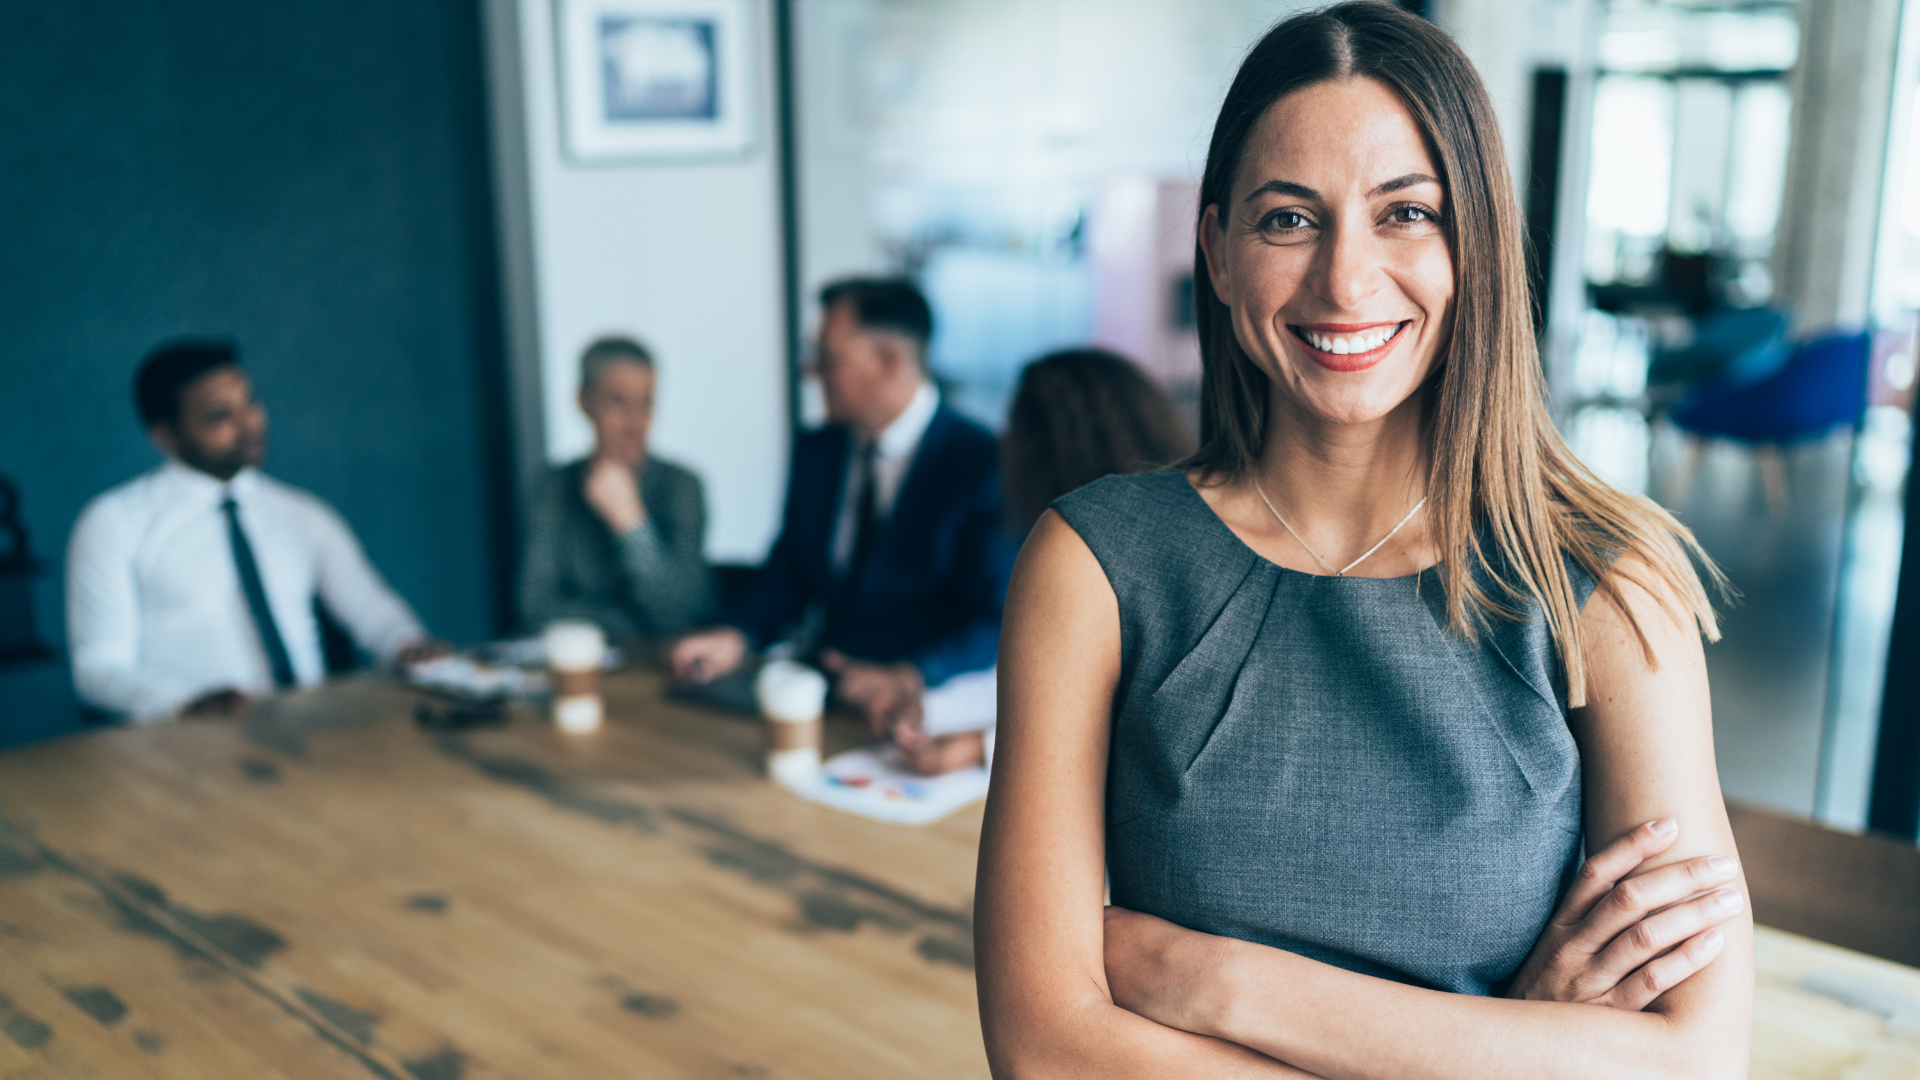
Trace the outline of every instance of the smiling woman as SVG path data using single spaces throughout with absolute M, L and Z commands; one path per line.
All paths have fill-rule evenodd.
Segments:
M 1195 290 L 1204 361 L 1201 446 L 1182 471 L 1109 478 L 1057 501 L 1027 541 L 1009 595 L 1001 652 L 1000 741 L 982 845 L 976 920 L 983 1027 L 997 1075 L 1314 1075 L 1326 1077 L 1744 1076 L 1752 991 L 1750 922 L 1715 773 L 1700 635 L 1715 625 L 1682 528 L 1650 502 L 1603 486 L 1564 448 L 1544 409 L 1513 195 L 1487 94 L 1455 44 L 1431 25 L 1380 2 L 1342 4 L 1279 24 L 1249 54 L 1223 103 L 1201 189 Z

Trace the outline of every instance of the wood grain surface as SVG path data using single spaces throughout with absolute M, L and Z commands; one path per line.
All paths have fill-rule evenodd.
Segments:
M 1763 926 L 1756 930 L 1757 988 L 1753 1057 L 1750 1075 L 1756 1080 L 1913 1080 L 1920 1077 L 1920 971 Z
M 927 828 L 888 827 L 803 803 L 757 777 L 761 729 L 752 719 L 662 702 L 653 676 L 626 673 L 608 680 L 609 727 L 594 736 L 566 737 L 526 712 L 501 731 L 432 735 L 411 723 L 414 692 L 366 679 L 262 703 L 243 722 L 183 722 L 116 731 L 0 754 L 0 1077 L 365 1077 L 464 1080 L 498 1077 L 836 1077 L 985 1076 L 971 973 L 971 890 L 979 808 Z M 829 742 L 851 743 L 855 731 L 830 724 Z
M 504 730 L 435 735 L 409 720 L 418 694 L 370 677 L 261 703 L 244 719 L 123 728 L 0 754 L 0 1080 L 61 1077 L 388 1078 L 395 1080 L 579 1077 L 849 1078 L 985 1076 L 971 971 L 971 897 L 979 807 L 927 828 L 887 827 L 800 802 L 757 776 L 762 731 L 754 720 L 663 701 L 656 677 L 628 671 L 607 680 L 610 726 L 594 736 L 565 737 L 525 710 Z M 1753 1075 L 1764 1080 L 1920 1079 L 1920 971 L 1763 929 Z M 853 724 L 829 723 L 829 751 L 854 743 Z
M 1889 837 L 1845 833 L 1755 807 L 1729 805 L 1729 817 L 1752 890 L 1753 916 L 1771 926 L 1908 965 L 1920 963 L 1920 849 Z

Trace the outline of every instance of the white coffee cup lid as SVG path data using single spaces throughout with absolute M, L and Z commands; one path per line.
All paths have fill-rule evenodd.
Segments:
M 776 660 L 765 665 L 757 675 L 754 685 L 756 698 L 762 711 L 769 719 L 792 722 L 805 722 L 820 718 L 829 686 L 826 677 L 809 666 L 790 660 Z
M 580 620 L 558 620 L 547 625 L 541 637 L 549 666 L 560 669 L 575 671 L 600 668 L 606 650 L 604 634 L 596 624 Z

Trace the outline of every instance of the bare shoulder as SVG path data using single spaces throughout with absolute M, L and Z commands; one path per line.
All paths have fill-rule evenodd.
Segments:
M 1655 562 L 1630 551 L 1617 560 L 1581 612 L 1579 634 L 1585 667 L 1587 705 L 1569 715 L 1576 735 L 1584 740 L 1589 754 L 1608 746 L 1631 760 L 1682 743 L 1691 744 L 1711 762 L 1711 707 L 1701 630 L 1681 589 L 1673 585 Z
M 1037 522 L 1023 546 L 1012 577 L 1001 637 L 997 745 L 981 836 L 975 904 L 975 941 L 983 1032 L 998 1075 L 1020 1072 L 1007 1062 L 1040 1054 L 1083 1027 L 1090 1010 L 1111 1010 L 1103 961 L 1104 793 L 1110 708 L 1119 666 L 1118 604 L 1093 550 L 1058 512 L 1050 509 Z
M 1671 817 L 1681 822 L 1681 840 L 1653 862 L 1660 864 L 1691 856 L 1733 850 L 1715 765 L 1711 701 L 1701 633 L 1681 590 L 1672 586 L 1656 565 L 1631 552 L 1618 559 L 1581 613 L 1581 636 L 1586 665 L 1587 705 L 1569 712 L 1569 725 L 1581 748 L 1588 836 L 1611 838 L 1649 820 Z
M 1002 663 L 1016 665 L 1042 657 L 1053 659 L 1111 645 L 1117 659 L 1119 636 L 1117 600 L 1106 573 L 1087 543 L 1057 511 L 1050 509 L 1041 516 L 1022 547 L 1011 578 L 1003 630 Z
M 1119 675 L 1120 636 L 1117 603 L 1094 554 L 1065 520 L 1050 509 L 1034 527 L 1015 566 L 1003 623 L 999 656 L 997 746 L 982 842 L 983 883 L 987 866 L 1008 860 L 1018 862 L 1035 852 L 1069 850 L 1097 899 L 1098 856 L 1109 711 Z
M 1089 576 L 1105 581 L 1105 573 L 1087 543 L 1057 510 L 1049 508 L 1038 519 L 1022 546 L 1015 572 L 1016 578 L 1024 575 L 1050 582 L 1055 576 L 1063 574 L 1084 584 Z
M 1614 677 L 1628 676 L 1632 671 L 1656 672 L 1672 663 L 1704 665 L 1700 626 L 1693 613 L 1694 600 L 1674 578 L 1674 571 L 1642 551 L 1628 550 L 1613 563 L 1580 613 L 1580 639 L 1591 678 L 1605 671 Z M 1683 570 L 1691 576 L 1691 566 Z

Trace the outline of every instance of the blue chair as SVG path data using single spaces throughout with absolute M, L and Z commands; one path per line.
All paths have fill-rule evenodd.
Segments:
M 1785 313 L 1776 309 L 1719 307 L 1704 313 L 1696 322 L 1693 340 L 1684 348 L 1656 350 L 1649 362 L 1648 383 L 1714 384 L 1729 388 L 1763 380 L 1779 372 L 1791 358 L 1792 348 L 1788 335 L 1789 321 Z
M 1826 436 L 1840 427 L 1859 429 L 1867 407 L 1871 334 L 1863 332 L 1818 338 L 1801 344 L 1777 372 L 1756 381 L 1716 380 L 1694 388 L 1668 416 L 1672 423 L 1696 440 L 1719 437 L 1753 446 L 1770 509 L 1777 518 L 1785 513 L 1787 498 L 1782 448 Z M 1689 486 L 1698 464 L 1699 445 L 1696 441 L 1682 489 Z

